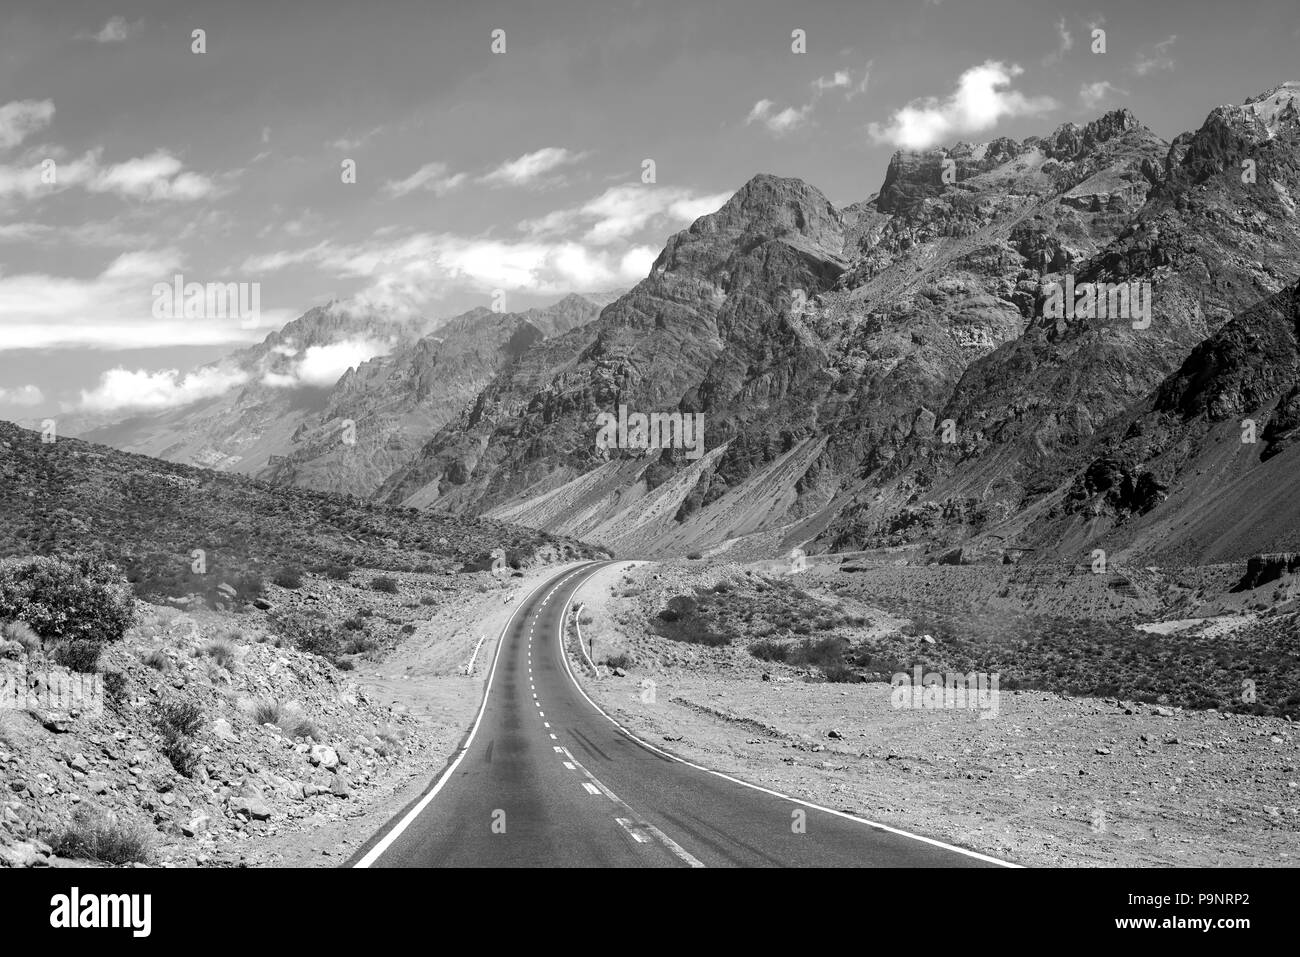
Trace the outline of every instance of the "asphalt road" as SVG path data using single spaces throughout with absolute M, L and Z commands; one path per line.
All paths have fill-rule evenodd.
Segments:
M 506 629 L 492 668 L 485 704 L 466 746 L 419 801 L 391 821 L 356 854 L 353 865 L 384 867 L 574 867 L 871 866 L 988 867 L 999 861 L 904 834 L 742 784 L 675 759 L 622 731 L 580 691 L 564 660 L 560 642 L 564 612 L 578 586 L 605 563 L 592 563 L 559 573 L 523 599 Z

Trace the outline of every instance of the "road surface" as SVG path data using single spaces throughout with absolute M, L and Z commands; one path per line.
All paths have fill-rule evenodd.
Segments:
M 365 867 L 549 867 L 898 866 L 989 867 L 1002 862 L 920 837 L 908 835 L 743 784 L 676 759 L 622 731 L 583 694 L 566 664 L 560 642 L 564 613 L 579 585 L 608 562 L 595 562 L 561 571 L 524 598 L 506 627 L 492 665 L 484 703 L 465 747 L 424 795 L 360 849 L 351 863 Z

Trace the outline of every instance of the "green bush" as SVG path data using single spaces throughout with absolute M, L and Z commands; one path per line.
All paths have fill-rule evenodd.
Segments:
M 6 559 L 0 562 L 0 619 L 15 619 L 26 623 L 46 644 L 64 642 L 90 642 L 101 645 L 120 640 L 134 620 L 134 602 L 130 588 L 115 566 L 86 557 L 63 559 L 39 556 L 25 559 Z
M 398 582 L 394 578 L 386 576 L 373 578 L 371 585 L 373 590 L 390 594 L 397 594 L 399 590 Z

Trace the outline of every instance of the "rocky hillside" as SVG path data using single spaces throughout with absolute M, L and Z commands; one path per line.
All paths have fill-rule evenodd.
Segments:
M 107 700 L 84 712 L 43 708 L 0 710 L 0 864 L 22 867 L 88 859 L 114 864 L 234 865 L 263 839 L 294 832 L 301 840 L 328 823 L 357 816 L 366 805 L 408 778 L 434 736 L 419 721 L 374 702 L 351 678 L 320 657 L 286 646 L 258 624 L 200 613 L 197 617 L 139 602 L 136 625 L 101 658 L 100 669 Z M 31 659 L 13 661 L 0 654 L 0 679 L 25 683 L 30 673 L 50 675 Z
M 443 572 L 478 566 L 495 551 L 514 567 L 599 554 L 597 548 L 485 519 L 465 519 L 379 505 L 359 499 L 270 484 L 243 476 L 175 464 L 63 438 L 46 445 L 40 435 L 0 421 L 0 557 L 61 553 L 95 553 L 125 570 L 138 595 L 155 598 L 200 595 L 213 604 L 231 604 L 255 597 L 266 582 L 286 571 L 315 570 L 344 578 L 354 568 L 394 571 Z
M 1072 272 L 1077 282 L 1148 282 L 1153 294 L 1153 314 L 1148 329 L 1115 319 L 1047 319 L 1039 306 L 1029 314 L 1024 333 L 973 363 L 935 416 L 958 424 L 958 442 L 946 445 L 927 440 L 905 442 L 895 463 L 874 477 L 870 497 L 859 495 L 821 538 L 826 547 L 916 540 L 923 535 L 953 541 L 975 539 L 973 551 L 998 552 L 1017 545 L 1073 559 L 1100 545 L 1146 553 L 1164 550 L 1171 526 L 1148 520 L 1144 535 L 1113 535 L 1115 526 L 1134 514 L 1174 512 L 1161 506 L 1189 455 L 1151 471 L 1141 463 L 1171 445 L 1204 444 L 1204 425 L 1238 414 L 1238 420 L 1213 440 L 1218 456 L 1238 463 L 1187 490 L 1201 504 L 1231 481 L 1263 463 L 1269 453 L 1267 440 L 1243 447 L 1240 419 L 1251 413 L 1282 435 L 1287 426 L 1267 409 L 1284 403 L 1295 383 L 1294 338 L 1287 289 L 1294 281 L 1300 229 L 1292 197 L 1300 187 L 1300 127 L 1295 102 L 1300 88 L 1288 85 L 1239 107 L 1216 108 L 1198 132 L 1177 137 L 1158 168 L 1143 166 L 1153 185 L 1147 198 L 1105 247 L 1051 265 L 1044 282 Z M 1179 551 L 1182 561 L 1224 560 L 1249 554 L 1249 533 L 1230 551 L 1206 551 L 1212 541 Z M 1163 410 L 1164 436 L 1155 443 L 1137 418 Z M 1255 162 L 1256 181 L 1243 183 L 1244 160 Z M 1114 458 L 1126 435 L 1129 449 Z

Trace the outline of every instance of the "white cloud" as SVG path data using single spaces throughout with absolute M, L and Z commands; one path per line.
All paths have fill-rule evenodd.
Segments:
M 293 387 L 308 386 L 327 388 L 335 384 L 344 373 L 368 360 L 388 353 L 392 347 L 391 341 L 368 338 L 356 338 L 323 345 L 314 345 L 307 348 L 297 362 L 292 364 L 287 371 L 268 371 L 262 377 L 263 384 L 274 387 Z M 276 353 L 292 357 L 298 355 L 297 350 L 278 348 Z
M 815 98 L 828 91 L 842 90 L 846 99 L 852 99 L 856 96 L 866 92 L 869 84 L 871 63 L 869 62 L 863 70 L 860 79 L 855 79 L 853 69 L 837 70 L 827 76 L 817 78 L 812 85 Z
M 259 329 L 243 329 L 238 319 L 153 318 L 153 283 L 170 281 L 181 266 L 180 256 L 171 250 L 136 251 L 116 257 L 97 275 L 86 278 L 37 273 L 0 275 L 0 350 L 78 346 L 107 349 L 125 349 L 177 345 L 201 345 L 243 343 L 263 337 L 267 326 L 278 326 L 292 317 L 283 310 L 262 309 Z
M 557 235 L 587 225 L 586 231 L 581 237 L 582 242 L 603 246 L 625 239 L 652 224 L 666 228 L 688 223 L 705 214 L 716 211 L 730 197 L 728 193 L 701 195 L 685 188 L 662 186 L 648 187 L 637 183 L 612 187 L 579 207 L 555 211 L 539 219 L 520 222 L 520 229 L 533 236 Z
M 181 161 L 164 150 L 157 150 L 147 156 L 130 160 L 98 169 L 85 185 L 91 192 L 110 192 L 124 196 L 149 200 L 172 200 L 185 201 L 203 198 L 215 191 L 215 185 L 210 179 L 194 172 L 184 171 Z
M 575 152 L 560 147 L 546 147 L 504 163 L 482 177 L 480 181 L 492 186 L 530 186 L 551 185 L 556 179 L 547 175 L 560 167 L 578 162 L 590 155 L 585 152 Z
M 248 375 L 240 370 L 215 367 L 201 368 L 183 375 L 176 369 L 153 371 L 141 370 L 131 371 L 118 366 L 104 373 L 95 389 L 81 391 L 77 407 L 80 411 L 109 412 L 124 410 L 154 410 L 177 407 L 222 394 L 248 381 Z
M 123 16 L 112 16 L 92 38 L 99 43 L 113 43 L 125 41 L 131 33 L 135 31 L 138 25 L 129 24 Z
M 400 197 L 417 190 L 432 191 L 436 196 L 440 196 L 462 185 L 469 178 L 463 173 L 448 175 L 448 168 L 445 163 L 431 162 L 421 167 L 405 179 L 387 182 L 383 188 L 392 197 Z
M 866 92 L 870 78 L 871 61 L 862 70 L 860 79 L 855 79 L 855 71 L 851 69 L 839 69 L 826 76 L 818 76 L 811 84 L 811 100 L 802 106 L 779 109 L 772 100 L 765 98 L 758 100 L 747 115 L 745 125 L 760 124 L 775 136 L 783 136 L 802 126 L 809 121 L 816 106 L 826 94 L 840 91 L 846 100 L 851 100 L 855 97 Z
M 1081 104 L 1085 109 L 1094 110 L 1098 108 L 1114 94 L 1127 95 L 1126 91 L 1118 88 L 1108 81 L 1104 80 L 1083 84 L 1080 89 L 1079 96 Z
M 0 107 L 0 149 L 9 149 L 18 145 L 31 134 L 47 127 L 52 119 L 55 111 L 53 100 L 14 100 Z
M 391 230 L 377 231 L 369 240 L 348 245 L 325 241 L 301 249 L 275 251 L 247 258 L 240 268 L 246 273 L 261 274 L 297 266 L 313 266 L 340 279 L 363 278 L 366 286 L 352 297 L 358 308 L 403 315 L 418 314 L 457 286 L 487 293 L 499 289 L 551 294 L 626 285 L 645 278 L 658 250 L 633 240 L 641 229 L 674 229 L 720 207 L 730 197 L 728 193 L 702 195 L 683 188 L 629 184 L 611 188 L 580 206 L 560 210 L 519 224 L 526 238 L 506 239 L 427 233 L 393 235 Z
M 773 102 L 768 99 L 761 99 L 755 103 L 746 119 L 746 125 L 758 122 L 775 135 L 781 136 L 787 134 L 805 123 L 812 108 L 812 103 L 799 108 L 789 107 L 777 111 Z
M 34 385 L 29 384 L 10 388 L 0 387 L 0 405 L 10 405 L 22 407 L 31 407 L 39 405 L 44 402 L 45 397 L 41 389 Z
M 333 141 L 327 145 L 339 150 L 347 152 L 360 148 L 372 138 L 384 130 L 383 125 L 372 129 L 356 137 L 342 137 Z
M 419 233 L 399 238 L 377 237 L 363 243 L 343 245 L 324 242 L 303 250 L 250 258 L 242 267 L 246 271 L 267 271 L 292 265 L 310 264 L 341 277 L 366 279 L 366 286 L 353 297 L 358 308 L 407 315 L 421 313 L 428 303 L 441 299 L 451 287 L 467 287 L 487 293 L 498 288 L 552 294 L 622 285 L 644 278 L 646 272 L 627 272 L 639 269 L 645 255 L 627 256 L 628 250 L 595 250 L 573 241 L 505 240 Z
M 0 196 L 17 195 L 28 198 L 76 187 L 95 193 L 111 193 L 120 197 L 150 201 L 191 201 L 213 197 L 220 192 L 213 180 L 201 174 L 185 170 L 182 162 L 165 150 L 156 150 L 147 156 L 129 159 L 118 164 L 100 165 L 101 149 L 97 148 L 74 160 L 62 160 L 56 151 L 48 158 L 56 159 L 53 183 L 43 182 L 41 163 L 33 162 L 23 165 L 0 165 Z
M 1049 97 L 1029 97 L 1018 91 L 1006 89 L 1015 77 L 1024 72 L 1018 65 L 1007 66 L 998 61 L 989 61 L 964 71 L 958 81 L 957 89 L 944 100 L 933 97 L 919 99 L 896 111 L 888 124 L 871 123 L 867 130 L 877 142 L 887 142 L 904 149 L 920 150 L 958 135 L 982 132 L 991 128 L 1002 118 L 1037 114 L 1056 108 L 1056 102 Z
M 1175 62 L 1169 51 L 1176 41 L 1177 35 L 1171 35 L 1167 38 L 1151 46 L 1140 49 L 1133 69 L 1138 76 L 1145 76 L 1153 72 L 1171 70 L 1175 68 Z
M 1058 45 L 1056 49 L 1043 58 L 1044 65 L 1050 65 L 1063 59 L 1066 54 L 1073 48 L 1073 37 L 1067 25 L 1065 18 L 1061 17 L 1057 24 Z

